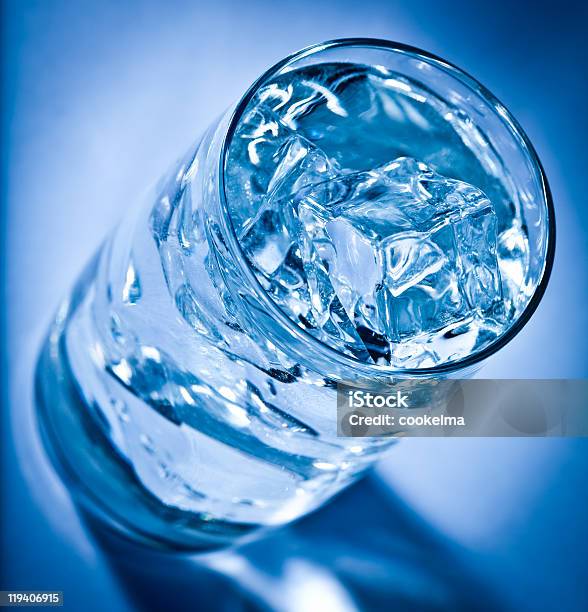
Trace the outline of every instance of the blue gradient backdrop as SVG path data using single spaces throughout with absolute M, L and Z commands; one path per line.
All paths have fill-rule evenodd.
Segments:
M 588 610 L 587 574 L 588 552 L 588 444 L 583 440 L 404 440 L 370 480 L 322 513 L 248 552 L 241 561 L 212 560 L 213 568 L 196 572 L 145 555 L 136 564 L 149 566 L 153 579 L 112 560 L 134 557 L 132 551 L 112 553 L 112 543 L 98 548 L 39 466 L 33 443 L 26 439 L 31 413 L 31 375 L 36 347 L 57 303 L 111 226 L 124 211 L 126 202 L 157 177 L 181 151 L 269 65 L 301 47 L 326 39 L 355 36 L 389 38 L 426 49 L 453 62 L 478 78 L 514 113 L 534 143 L 550 180 L 556 207 L 558 242 L 553 276 L 541 306 L 521 334 L 483 369 L 484 377 L 560 378 L 588 376 L 588 209 L 586 179 L 588 156 L 587 4 L 583 2 L 475 2 L 462 0 L 293 2 L 263 0 L 199 2 L 14 0 L 3 2 L 2 160 L 4 320 L 2 444 L 2 539 L 1 588 L 47 588 L 64 590 L 68 610 L 123 610 L 152 607 L 159 601 L 152 585 L 161 582 L 160 594 L 184 591 L 186 584 L 173 581 L 185 575 L 194 589 L 175 606 L 188 609 L 306 609 L 318 592 L 335 609 L 372 608 L 395 602 L 400 610 L 430 593 L 430 577 L 457 596 L 460 608 L 469 609 L 477 594 L 479 606 L 537 610 Z M 379 519 L 365 538 L 389 542 L 388 548 L 351 543 L 347 522 L 367 509 Z M 389 587 L 383 594 L 365 577 L 380 572 Z M 422 556 L 398 555 L 398 543 Z M 323 548 L 321 556 L 307 543 L 316 537 Z M 407 569 L 413 562 L 429 582 Z M 441 599 L 425 609 L 448 609 Z M 343 579 L 346 558 L 354 578 Z M 284 596 L 268 595 L 278 585 Z M 454 565 L 454 573 L 439 569 Z

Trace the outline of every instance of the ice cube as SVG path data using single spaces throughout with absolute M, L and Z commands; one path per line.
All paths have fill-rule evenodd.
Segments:
M 409 158 L 401 158 L 374 170 L 348 174 L 303 190 L 298 196 L 297 209 L 305 211 L 305 228 L 312 241 L 317 241 L 316 227 L 322 228 L 318 235 L 322 250 L 327 253 L 328 270 L 332 284 L 359 332 L 365 329 L 384 337 L 391 343 L 426 340 L 426 336 L 474 319 L 499 319 L 502 300 L 500 278 L 496 256 L 496 219 L 491 203 L 480 190 L 468 184 L 436 174 L 424 164 Z
M 271 275 L 278 269 L 284 260 L 292 244 L 292 239 L 280 211 L 268 207 L 260 211 L 245 230 L 241 243 L 249 258 L 259 271 L 266 275 Z
M 283 142 L 272 157 L 274 164 L 274 173 L 267 179 L 266 194 L 259 202 L 258 208 L 252 218 L 248 220 L 240 230 L 240 240 L 247 254 L 259 270 L 268 275 L 275 273 L 284 260 L 299 230 L 294 224 L 288 202 L 292 194 L 304 188 L 336 176 L 336 169 L 323 152 L 309 141 L 299 136 L 295 135 Z
M 330 237 L 325 233 L 324 220 L 313 215 L 303 202 L 297 202 L 298 195 L 336 177 L 339 169 L 320 149 L 303 137 L 293 136 L 282 145 L 276 155 L 277 162 L 274 173 L 268 182 L 267 193 L 254 217 L 242 229 L 241 243 L 263 286 L 291 317 L 333 345 L 364 360 L 371 359 L 349 315 L 349 300 L 344 305 L 345 289 L 339 285 L 336 292 L 329 266 L 335 256 Z
M 274 203 L 280 202 L 286 199 L 290 199 L 298 192 L 308 187 L 336 177 L 339 170 L 338 165 L 330 160 L 324 152 L 310 141 L 302 136 L 296 135 L 289 138 L 280 148 L 274 157 L 277 161 L 276 169 L 268 185 L 267 201 Z

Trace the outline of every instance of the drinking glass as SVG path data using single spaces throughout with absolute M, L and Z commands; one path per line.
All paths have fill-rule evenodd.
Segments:
M 151 545 L 175 549 L 198 550 L 224 546 L 257 530 L 286 523 L 316 508 L 359 477 L 394 442 L 388 438 L 338 438 L 336 423 L 336 387 L 339 382 L 371 381 L 388 383 L 409 378 L 461 377 L 470 375 L 483 361 L 510 341 L 532 316 L 546 287 L 554 252 L 554 212 L 546 178 L 532 145 L 510 113 L 478 82 L 448 62 L 417 49 L 383 40 L 345 39 L 312 46 L 282 60 L 262 75 L 233 107 L 226 111 L 148 194 L 131 205 L 122 220 L 89 263 L 55 317 L 38 361 L 36 383 L 39 422 L 46 448 L 72 494 L 83 509 L 125 536 Z M 422 84 L 477 126 L 486 146 L 483 180 L 497 180 L 524 214 L 529 245 L 529 264 L 521 279 L 517 315 L 508 329 L 489 346 L 458 361 L 415 370 L 360 362 L 322 343 L 291 320 L 264 291 L 241 248 L 228 214 L 233 195 L 227 190 L 228 148 L 250 100 L 269 81 L 296 68 L 326 62 L 347 62 L 384 67 Z M 476 184 L 480 166 L 461 162 L 458 178 Z M 451 151 L 444 151 L 437 161 L 437 170 L 455 174 Z M 415 133 L 414 147 L 426 148 L 430 140 Z

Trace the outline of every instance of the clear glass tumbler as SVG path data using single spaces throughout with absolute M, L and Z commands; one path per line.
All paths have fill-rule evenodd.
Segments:
M 313 510 L 363 473 L 393 441 L 388 439 L 336 437 L 336 384 L 361 380 L 388 382 L 411 377 L 461 377 L 469 375 L 481 362 L 512 339 L 533 313 L 546 287 L 554 251 L 554 218 L 550 193 L 539 160 L 521 128 L 502 105 L 476 81 L 452 65 L 423 51 L 387 41 L 355 39 L 334 41 L 310 47 L 279 62 L 255 82 L 236 106 L 227 111 L 153 190 L 129 210 L 121 224 L 103 244 L 60 309 L 44 345 L 37 368 L 38 415 L 45 445 L 76 500 L 89 512 L 137 541 L 174 549 L 206 549 L 225 545 L 259 528 L 282 524 Z M 516 206 L 523 207 L 530 252 L 528 269 L 521 280 L 517 317 L 505 333 L 484 350 L 454 363 L 414 371 L 363 363 L 326 346 L 290 320 L 265 293 L 242 252 L 228 213 L 230 206 L 225 180 L 228 147 L 250 99 L 265 82 L 294 68 L 330 61 L 381 65 L 420 82 L 477 125 L 488 152 L 484 171 L 502 184 Z M 451 164 L 451 152 L 444 151 L 445 164 Z

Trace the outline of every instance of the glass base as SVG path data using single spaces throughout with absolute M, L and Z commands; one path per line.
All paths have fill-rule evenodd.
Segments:
M 182 551 L 205 551 L 225 547 L 262 528 L 255 525 L 204 519 L 195 514 L 166 506 L 143 486 L 130 466 L 119 454 L 98 426 L 92 415 L 92 409 L 84 400 L 73 376 L 65 347 L 64 328 L 68 318 L 67 314 L 56 319 L 51 328 L 38 359 L 35 376 L 35 391 L 39 426 L 43 443 L 52 461 L 76 502 L 82 509 L 125 537 L 152 547 Z

